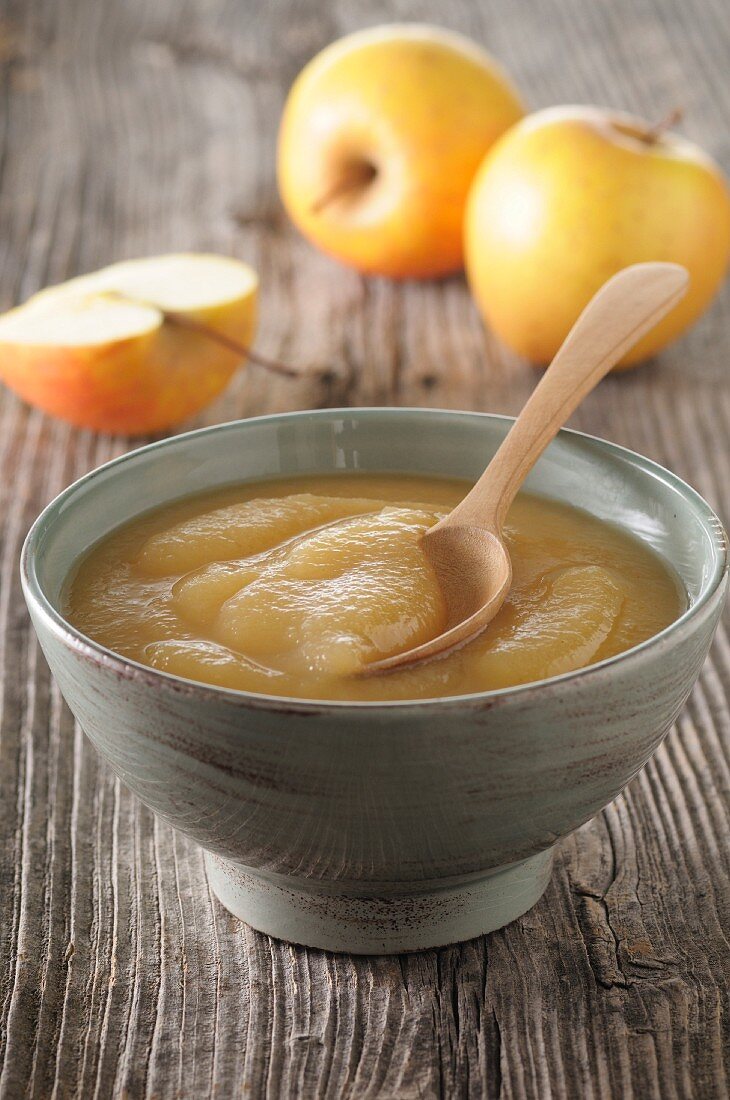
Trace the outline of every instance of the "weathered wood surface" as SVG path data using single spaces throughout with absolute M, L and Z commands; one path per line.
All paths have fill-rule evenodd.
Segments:
M 562 845 L 554 881 L 538 907 L 507 929 L 461 946 L 405 958 L 355 959 L 288 947 L 237 924 L 210 898 L 199 851 L 140 807 L 97 759 L 60 700 L 30 631 L 17 580 L 18 547 L 38 509 L 71 480 L 130 445 L 54 423 L 3 393 L 0 411 L 2 732 L 0 747 L 0 1095 L 4 1097 L 305 1097 L 710 1098 L 727 1096 L 730 1073 L 730 763 L 728 759 L 730 650 L 724 628 L 689 705 L 657 757 L 606 812 Z M 7 306 L 45 284 L 119 258 L 181 248 L 227 251 L 254 262 L 263 278 L 261 349 L 301 363 L 349 365 L 350 379 L 328 387 L 245 373 L 199 422 L 320 404 L 399 403 L 515 411 L 534 377 L 484 334 L 461 280 L 412 287 L 364 280 L 316 254 L 292 233 L 277 204 L 273 178 L 275 128 L 286 87 L 302 62 L 328 40 L 352 28 L 392 18 L 439 17 L 481 39 L 500 55 L 536 106 L 563 101 L 603 102 L 661 117 L 675 103 L 686 107 L 685 130 L 730 166 L 728 68 L 730 25 L 723 0 L 463 0 L 453 3 L 362 0 L 241 3 L 227 0 L 19 0 L 4 5 L 0 33 L 0 305 Z M 655 364 L 604 384 L 575 418 L 575 425 L 645 452 L 692 481 L 726 517 L 730 512 L 730 297 L 727 293 L 697 329 Z

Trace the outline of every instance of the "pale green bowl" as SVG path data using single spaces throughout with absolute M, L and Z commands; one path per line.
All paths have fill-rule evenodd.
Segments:
M 28 535 L 21 560 L 25 596 L 45 654 L 70 708 L 105 759 L 145 804 L 205 848 L 211 886 L 225 906 L 258 929 L 291 941 L 334 950 L 371 953 L 413 950 L 458 941 L 501 926 L 533 906 L 548 882 L 554 844 L 614 798 L 654 752 L 687 698 L 711 643 L 727 587 L 726 540 L 721 524 L 703 499 L 674 475 L 632 452 L 580 434 L 562 431 L 528 479 L 527 489 L 582 507 L 641 536 L 672 563 L 689 593 L 689 609 L 663 633 L 619 656 L 575 673 L 521 687 L 439 700 L 377 704 L 299 701 L 208 687 L 140 666 L 87 639 L 67 623 L 58 607 L 64 582 L 76 559 L 112 528 L 143 511 L 178 497 L 244 479 L 344 471 L 390 471 L 476 477 L 511 426 L 507 417 L 413 409 L 352 409 L 280 415 L 227 424 L 164 440 L 115 460 L 72 485 L 44 510 Z

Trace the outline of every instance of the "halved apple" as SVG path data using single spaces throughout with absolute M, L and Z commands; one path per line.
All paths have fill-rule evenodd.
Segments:
M 144 434 L 169 427 L 200 410 L 224 388 L 242 359 L 240 353 L 220 344 L 204 332 L 169 322 L 168 313 L 248 347 L 255 331 L 258 277 L 251 267 L 234 259 L 210 254 L 174 254 L 119 263 L 40 292 L 0 318 L 0 375 L 7 385 L 28 402 L 77 425 L 120 434 Z

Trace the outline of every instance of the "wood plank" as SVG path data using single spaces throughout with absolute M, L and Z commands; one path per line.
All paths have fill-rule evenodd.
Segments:
M 0 1097 L 422 1097 L 724 1097 L 729 1090 L 730 728 L 730 649 L 726 621 L 689 705 L 655 760 L 605 812 L 562 844 L 553 884 L 535 910 L 502 931 L 457 947 L 400 958 L 347 958 L 286 946 L 238 924 L 210 898 L 199 851 L 140 806 L 100 763 L 60 700 L 29 628 L 16 574 L 20 543 L 39 508 L 75 477 L 132 445 L 55 424 L 3 393 L 0 411 L 2 733 L 0 741 Z M 290 229 L 276 201 L 273 166 L 276 123 L 288 84 L 304 60 L 328 40 L 360 25 L 415 15 L 445 21 L 440 3 L 309 0 L 241 5 L 231 0 L 27 0 L 8 0 L 0 20 L 0 305 L 8 306 L 45 284 L 123 257 L 182 248 L 221 250 L 249 259 L 263 275 L 261 350 L 303 364 L 346 368 L 345 377 L 329 384 L 272 379 L 251 368 L 194 423 L 315 405 L 403 403 L 515 412 L 535 377 L 484 333 L 461 278 L 424 286 L 364 280 L 314 252 Z M 727 71 L 730 27 L 722 0 L 514 0 L 451 4 L 447 20 L 496 51 L 535 104 L 599 101 L 658 117 L 677 102 L 687 111 L 684 129 L 730 167 Z M 638 449 L 669 465 L 728 515 L 730 296 L 726 292 L 706 320 L 655 364 L 601 386 L 575 418 L 576 426 Z

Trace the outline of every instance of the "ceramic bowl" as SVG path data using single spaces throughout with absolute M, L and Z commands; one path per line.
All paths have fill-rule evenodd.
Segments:
M 674 624 L 643 644 L 588 669 L 516 688 L 434 700 L 380 704 L 298 701 L 206 686 L 141 666 L 94 643 L 65 622 L 60 606 L 63 584 L 78 556 L 121 522 L 173 498 L 247 479 L 344 471 L 391 471 L 477 477 L 512 423 L 506 417 L 414 409 L 350 409 L 279 415 L 226 424 L 157 442 L 107 464 L 75 483 L 46 508 L 29 532 L 22 556 L 23 587 L 40 643 L 67 703 L 102 756 L 145 804 L 204 848 L 211 887 L 228 910 L 268 934 L 311 946 L 360 953 L 404 952 L 459 941 L 504 925 L 534 905 L 550 876 L 554 845 L 613 799 L 652 755 L 680 711 L 705 659 L 727 587 L 726 543 L 721 523 L 695 491 L 660 466 L 615 445 L 563 430 L 528 478 L 527 489 L 582 507 L 637 534 L 673 564 L 689 594 L 689 608 Z

